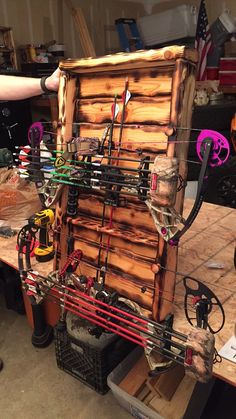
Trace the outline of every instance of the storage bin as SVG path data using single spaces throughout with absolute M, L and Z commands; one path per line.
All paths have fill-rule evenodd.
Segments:
M 125 358 L 108 376 L 107 383 L 113 394 L 121 406 L 133 416 L 138 419 L 164 419 L 163 417 L 136 398 L 131 396 L 119 387 L 119 383 L 123 380 L 131 368 L 132 368 L 143 353 L 143 348 L 137 348 Z
M 236 71 L 236 58 L 231 57 L 229 58 L 221 58 L 220 61 L 220 71 Z
M 188 376 L 184 377 L 170 401 L 154 395 L 153 400 L 148 402 L 152 404 L 155 399 L 155 410 L 150 406 L 148 406 L 137 398 L 130 395 L 119 386 L 121 382 L 143 354 L 143 348 L 137 348 L 131 353 L 108 375 L 107 382 L 114 396 L 122 407 L 137 419 L 168 419 L 172 418 L 179 419 L 197 419 L 200 417 L 210 393 L 213 383 L 213 381 L 207 384 L 198 383 L 192 378 Z M 157 406 L 159 406 L 159 412 L 156 411 Z M 199 400 L 201 400 L 201 406 L 199 406 Z
M 89 328 L 94 328 L 94 325 L 74 315 L 76 319 L 76 329 L 74 326 L 74 331 L 68 327 L 71 334 L 69 334 L 65 323 L 58 323 L 54 330 L 56 359 L 58 367 L 68 373 L 96 391 L 101 394 L 105 394 L 109 389 L 107 382 L 107 376 L 124 358 L 130 351 L 134 349 L 135 345 L 128 341 L 110 333 L 103 333 L 101 337 L 97 338 L 89 333 Z
M 196 24 L 197 20 L 196 11 L 194 7 L 190 5 L 183 4 L 174 8 L 166 10 L 162 12 L 141 17 L 137 21 L 141 36 L 145 46 L 154 46 L 159 44 L 168 43 L 171 41 L 175 41 L 179 39 L 191 37 L 195 37 L 196 29 Z

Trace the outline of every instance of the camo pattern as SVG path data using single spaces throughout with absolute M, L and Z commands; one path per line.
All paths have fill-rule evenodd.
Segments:
M 173 207 L 175 203 L 177 190 L 178 176 L 178 170 L 179 166 L 177 158 L 163 157 L 157 156 L 154 161 L 151 177 L 151 188 L 150 192 L 151 200 L 156 205 L 164 207 Z
M 199 381 L 204 383 L 208 381 L 212 376 L 213 363 L 214 359 L 215 345 L 215 339 L 213 334 L 209 331 L 199 328 L 192 328 L 188 336 L 186 344 L 185 362 L 184 362 L 186 373 L 194 378 Z

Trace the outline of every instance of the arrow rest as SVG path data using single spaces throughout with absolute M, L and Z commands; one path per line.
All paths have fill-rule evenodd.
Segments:
M 104 181 L 109 182 L 109 185 L 105 187 L 105 191 L 104 204 L 109 205 L 117 207 L 120 205 L 120 193 L 123 187 L 119 184 L 125 181 L 125 177 L 122 173 L 118 166 L 110 169 L 108 173 L 103 172 L 101 176 L 101 185 L 102 185 Z

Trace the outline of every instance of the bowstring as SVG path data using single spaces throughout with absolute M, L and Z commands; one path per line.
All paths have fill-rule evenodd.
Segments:
M 184 361 L 185 358 L 180 353 L 185 350 L 184 344 L 179 343 L 175 340 L 168 339 L 166 336 L 162 338 L 159 334 L 155 335 L 151 334 L 147 329 L 143 333 L 147 336 L 149 336 L 151 340 L 146 342 L 146 346 L 143 347 L 149 348 L 152 344 L 151 348 L 153 352 L 161 353 L 154 348 L 158 348 L 162 350 L 162 353 L 168 357 L 168 353 L 174 354 L 174 360 L 182 365 L 183 365 L 180 360 Z M 47 295 L 47 300 L 58 305 L 62 308 L 72 312 L 73 313 L 80 316 L 79 311 L 79 305 L 78 307 L 73 303 L 69 305 L 75 305 L 75 309 L 78 311 L 75 311 L 68 306 L 69 301 L 65 298 L 57 297 L 44 291 L 42 292 Z M 170 343 L 175 349 L 177 344 L 181 351 L 179 354 L 174 351 L 168 350 L 163 346 L 159 346 L 156 342 L 154 343 L 152 339 L 161 341 L 159 342 Z M 104 322 L 103 327 L 110 329 L 109 328 L 106 323 L 106 319 L 101 316 L 100 322 Z M 143 335 L 137 335 L 136 340 L 138 337 L 139 342 L 136 341 L 136 343 L 141 345 L 142 339 L 139 337 Z M 130 327 L 134 329 L 135 331 L 139 330 L 134 322 Z M 175 337 L 176 339 L 176 335 L 172 332 L 168 330 L 168 336 Z M 38 296 L 37 292 L 32 291 L 35 297 Z M 118 326 L 118 333 L 120 328 L 114 321 L 114 326 Z M 95 325 L 97 321 L 93 322 L 90 317 L 90 321 Z M 186 338 L 182 339 L 178 337 L 179 340 L 186 341 Z M 124 312 L 124 316 L 125 314 L 127 318 L 127 312 Z M 120 320 L 124 320 L 124 318 L 120 317 Z M 90 315 L 89 311 L 85 314 Z M 83 313 L 81 317 L 85 316 Z M 42 286 L 46 287 L 43 283 Z M 23 288 L 26 290 L 27 292 L 27 288 Z M 99 306 L 97 309 L 99 310 Z M 68 297 L 71 298 L 71 296 Z
M 204 130 L 206 130 L 209 128 L 194 128 L 190 127 L 172 126 L 173 130 L 188 131 L 200 132 Z M 66 122 L 67 125 L 72 126 L 86 126 L 90 124 L 87 122 Z M 43 125 L 53 125 L 55 121 L 41 121 L 39 122 Z M 59 121 L 58 121 L 56 127 L 55 125 L 55 129 L 64 127 L 63 126 L 63 124 Z M 135 124 L 135 123 L 132 125 L 139 127 L 143 125 L 144 124 Z M 166 125 L 158 125 L 159 128 L 161 128 L 165 126 Z M 120 123 L 116 123 L 115 126 L 120 126 Z M 103 123 L 103 126 L 107 124 Z M 53 132 L 53 134 L 58 134 L 54 132 Z M 158 132 L 162 132 L 161 130 Z M 101 125 L 99 124 L 98 124 L 99 126 Z
M 94 158 L 100 158 L 102 162 L 102 160 L 118 160 L 122 161 L 133 162 L 132 158 L 128 159 L 129 158 L 125 158 L 113 156 L 109 156 L 97 154 L 95 154 L 91 156 Z M 48 149 L 48 150 L 43 149 L 41 150 L 38 148 L 31 148 L 29 149 L 33 151 L 36 150 L 40 151 L 44 153 L 50 153 L 63 155 L 65 152 L 62 150 L 52 150 Z M 178 158 L 178 161 L 182 161 L 191 163 L 201 165 L 201 162 L 188 159 L 182 159 Z M 45 162 L 56 161 L 56 157 L 50 157 L 38 156 L 38 160 L 39 159 L 45 160 L 47 159 L 49 160 Z M 69 163 L 73 163 L 77 164 L 79 163 L 83 164 L 81 160 L 75 160 L 67 158 L 65 161 Z M 32 155 L 30 154 L 23 155 L 19 153 L 13 153 L 13 155 L 25 157 L 32 157 Z M 155 154 L 161 155 L 165 156 L 166 153 L 161 150 L 160 150 L 159 154 L 157 153 Z M 17 146 L 14 148 L 24 150 L 25 146 Z M 145 160 L 145 159 L 142 161 L 151 163 L 152 165 L 154 162 L 154 160 Z M 113 151 L 119 151 L 118 148 L 114 148 Z M 141 159 L 136 161 L 136 163 L 142 162 L 141 161 Z M 130 150 L 125 150 L 128 153 L 130 153 Z M 126 168 L 127 172 L 130 169 Z M 92 162 L 93 165 L 96 162 Z M 147 154 L 146 151 L 145 154 Z
M 180 129 L 185 130 L 201 132 L 201 129 L 196 129 L 184 127 L 177 127 L 174 129 L 178 130 Z M 162 266 L 159 266 L 166 271 L 172 272 L 173 273 L 177 275 L 186 276 L 184 274 L 177 271 L 173 271 Z M 177 144 L 184 143 L 188 143 L 193 142 L 191 143 L 196 143 L 196 141 L 173 141 L 173 140 L 168 143 L 177 143 Z M 46 131 L 45 129 L 44 133 L 52 134 L 53 135 L 57 135 L 57 133 L 50 131 Z M 166 141 L 158 141 L 157 144 L 167 144 L 168 142 L 168 138 Z M 186 159 L 185 161 L 183 158 L 183 161 L 194 163 L 201 164 L 200 162 L 196 162 L 192 161 Z M 154 287 L 152 287 L 146 284 L 144 284 L 145 287 L 151 289 L 149 288 L 157 289 Z M 122 145 L 128 144 L 132 144 L 132 142 L 122 142 Z M 217 288 L 220 288 L 228 291 L 232 291 L 230 290 L 229 290 L 224 287 L 221 286 Z M 143 144 L 143 142 L 139 141 L 134 141 L 133 143 L 137 144 L 139 143 Z M 169 300 L 163 297 L 161 298 L 167 300 L 165 301 L 173 302 L 173 300 Z M 79 123 L 73 123 L 70 125 L 82 125 Z M 145 142 L 145 144 L 149 143 L 153 144 L 154 142 L 155 141 L 151 141 L 149 142 Z M 116 126 L 120 127 L 120 124 L 114 124 L 114 126 Z M 55 151 L 62 154 L 64 152 L 62 151 Z M 167 293 L 167 291 L 160 291 L 159 289 L 159 292 Z M 76 137 L 71 137 L 72 140 L 78 138 Z M 60 145 L 66 144 L 68 143 L 60 143 Z M 184 249 L 184 247 L 182 246 L 177 246 L 180 247 Z M 51 123 L 48 120 L 47 124 Z M 209 285 L 214 286 L 214 283 Z M 180 281 L 176 283 L 176 286 L 179 282 L 180 284 Z M 208 283 L 209 284 L 206 280 L 204 283 Z M 128 153 L 131 150 L 127 150 Z M 93 173 L 92 169 L 90 173 Z M 188 249 L 189 252 L 192 249 Z M 106 156 L 103 157 L 106 158 Z M 46 150 L 41 150 L 44 151 Z M 182 298 L 182 293 L 181 296 Z
M 173 296 L 171 292 L 172 291 L 162 290 L 159 289 L 158 292 L 161 294 L 171 294 L 171 299 L 162 296 L 161 298 L 166 301 L 172 303 L 182 306 L 183 303 L 178 302 L 174 302 L 175 296 L 183 298 L 183 293 L 179 293 L 175 292 Z M 145 282 L 138 281 L 139 288 L 145 288 L 145 292 L 143 294 L 147 292 L 151 293 L 156 290 L 156 287 Z M 163 270 L 174 274 L 177 276 L 185 277 L 191 274 L 191 272 L 186 274 L 177 270 L 172 270 L 163 266 L 160 264 L 157 265 Z M 81 261 L 74 257 L 72 260 L 78 262 L 88 266 L 93 269 L 97 271 L 101 271 L 101 268 L 94 265 L 82 259 Z M 209 286 L 214 287 L 218 289 L 232 293 L 233 291 L 221 285 L 216 284 L 208 282 L 209 281 L 204 281 L 204 284 L 208 284 Z M 124 281 L 130 280 L 126 278 L 123 278 L 119 271 L 117 271 L 108 267 L 106 272 L 114 273 L 119 276 L 119 280 Z M 61 256 L 61 251 L 57 250 L 56 256 L 59 257 Z M 78 263 L 78 269 L 82 275 L 81 265 Z M 175 285 L 179 285 L 183 281 L 179 280 Z M 106 251 L 106 244 L 101 247 Z M 201 282 L 201 278 L 194 278 L 200 282 Z M 47 276 L 43 278 L 47 281 Z M 34 267 L 31 268 L 34 270 Z M 192 307 L 192 305 L 189 306 Z
M 144 145 L 147 144 L 154 144 L 158 145 L 160 144 L 164 144 L 168 145 L 169 144 L 196 143 L 196 140 L 168 140 L 168 136 L 166 140 L 150 141 L 140 141 L 142 140 L 126 141 L 122 142 L 122 145 L 142 144 Z M 61 141 L 59 145 L 66 145 L 70 142 L 81 137 L 75 136 L 71 136 L 69 139 L 70 141 L 62 142 Z M 48 131 L 44 130 L 44 133 L 56 136 L 58 136 L 58 134 L 52 131 Z M 119 128 L 121 124 L 114 124 L 115 127 Z M 162 132 L 158 131 L 156 133 L 157 135 L 161 133 Z M 63 150 L 59 150 L 57 151 L 63 153 L 64 151 Z M 159 152 L 164 152 L 164 150 L 159 150 Z M 129 152 L 132 150 L 127 150 L 125 151 Z M 119 144 L 119 141 L 117 141 L 117 144 Z M 155 151 L 151 152 L 155 154 Z M 126 126 L 124 123 L 124 127 Z M 201 130 L 198 131 L 201 132 Z M 49 144 L 52 145 L 54 144 Z

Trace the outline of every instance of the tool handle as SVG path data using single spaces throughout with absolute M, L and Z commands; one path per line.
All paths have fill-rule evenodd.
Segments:
M 40 228 L 39 234 L 39 238 L 40 246 L 42 245 L 46 247 L 48 247 L 49 243 L 49 237 L 48 233 L 47 226 L 44 226 Z

